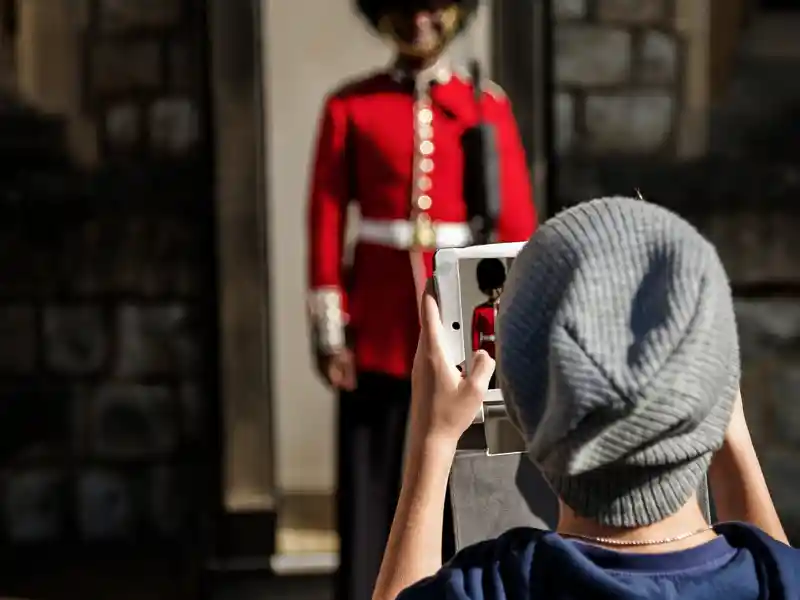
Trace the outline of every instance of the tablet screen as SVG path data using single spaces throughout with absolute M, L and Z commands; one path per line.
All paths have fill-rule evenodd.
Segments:
M 471 371 L 473 354 L 478 350 L 484 350 L 495 359 L 497 343 L 496 318 L 502 302 L 502 294 L 505 284 L 507 273 L 513 258 L 505 257 L 499 258 L 492 257 L 488 258 L 467 258 L 459 260 L 459 278 L 462 314 L 461 325 L 465 351 L 467 372 Z M 494 377 L 490 385 L 490 389 L 496 389 L 496 382 Z

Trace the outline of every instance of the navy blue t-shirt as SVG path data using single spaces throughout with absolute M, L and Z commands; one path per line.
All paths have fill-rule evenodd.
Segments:
M 776 541 L 757 529 L 743 524 L 726 524 L 715 527 L 720 536 L 698 547 L 664 554 L 637 554 L 613 551 L 566 539 L 554 533 L 531 529 L 515 529 L 498 538 L 464 549 L 436 575 L 420 582 L 402 593 L 398 600 L 495 600 L 654 599 L 709 600 L 800 599 L 800 552 Z

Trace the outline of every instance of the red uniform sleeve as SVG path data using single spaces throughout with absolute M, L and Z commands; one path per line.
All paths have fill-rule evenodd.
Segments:
M 537 223 L 537 215 L 533 200 L 532 189 L 525 152 L 509 100 L 503 97 L 498 99 L 496 128 L 500 155 L 501 207 L 497 226 L 498 242 L 512 242 L 527 241 L 536 229 Z
M 333 351 L 344 345 L 344 327 L 346 320 L 346 298 L 342 279 L 344 242 L 347 208 L 351 198 L 349 157 L 347 151 L 348 120 L 346 103 L 339 97 L 333 96 L 326 101 L 318 129 L 316 150 L 311 175 L 310 197 L 308 204 L 308 265 L 311 311 L 317 331 L 318 343 L 322 351 Z

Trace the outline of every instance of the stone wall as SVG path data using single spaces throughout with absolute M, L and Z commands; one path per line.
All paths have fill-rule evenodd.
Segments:
M 83 8 L 75 34 L 80 40 L 82 115 L 94 122 L 101 159 L 90 173 L 70 166 L 70 160 L 42 162 L 31 152 L 15 171 L 3 170 L 0 186 L 0 409 L 3 510 L 0 514 L 0 539 L 11 542 L 57 544 L 155 540 L 197 544 L 198 523 L 215 469 L 206 423 L 214 399 L 216 358 L 213 354 L 216 316 L 214 281 L 213 204 L 206 116 L 203 0 L 100 0 L 74 4 Z M 43 149 L 66 146 L 56 137 L 40 141 Z M 14 119 L 0 111 L 0 120 Z
M 770 488 L 789 532 L 800 540 L 800 510 L 796 499 L 800 489 L 800 414 L 797 409 L 800 392 L 800 242 L 796 232 L 800 226 L 800 154 L 792 136 L 800 93 L 788 84 L 800 62 L 739 60 L 732 76 L 733 97 L 721 93 L 718 106 L 710 107 L 711 144 L 703 155 L 686 161 L 676 147 L 678 126 L 685 113 L 686 39 L 675 31 L 677 0 L 555 0 L 558 17 L 556 35 L 558 193 L 553 210 L 591 198 L 615 194 L 634 195 L 639 189 L 647 199 L 666 206 L 688 218 L 716 245 L 734 286 L 743 362 L 743 395 L 749 420 Z
M 557 117 L 557 147 L 561 153 L 669 153 L 675 151 L 678 102 L 681 96 L 681 41 L 674 28 L 673 0 L 555 0 L 554 5 L 557 22 L 554 38 L 555 73 L 558 92 L 555 104 Z

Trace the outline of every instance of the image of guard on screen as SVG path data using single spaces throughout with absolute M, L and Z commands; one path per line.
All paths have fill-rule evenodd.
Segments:
M 499 299 L 506 281 L 506 268 L 502 260 L 495 258 L 486 258 L 479 262 L 476 269 L 476 276 L 479 289 L 488 299 L 474 308 L 473 312 L 471 332 L 472 336 L 472 351 L 483 350 L 495 359 L 495 323 Z M 495 388 L 494 376 L 490 387 Z

